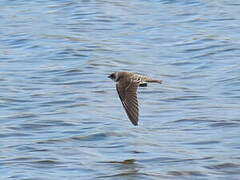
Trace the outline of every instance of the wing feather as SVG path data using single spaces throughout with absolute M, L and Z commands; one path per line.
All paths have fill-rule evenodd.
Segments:
M 138 125 L 138 121 L 139 113 L 137 95 L 137 89 L 139 84 L 137 83 L 132 82 L 122 83 L 120 82 L 116 84 L 116 88 L 119 95 L 119 97 L 127 114 L 128 118 L 129 118 L 133 125 Z

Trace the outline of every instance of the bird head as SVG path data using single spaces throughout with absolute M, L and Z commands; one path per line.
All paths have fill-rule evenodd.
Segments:
M 118 74 L 119 73 L 115 72 L 111 74 L 107 77 L 109 78 L 116 82 L 118 78 Z

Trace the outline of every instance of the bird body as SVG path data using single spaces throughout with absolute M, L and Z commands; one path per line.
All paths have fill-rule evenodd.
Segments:
M 126 112 L 128 117 L 132 123 L 134 125 L 138 125 L 138 121 L 139 113 L 137 95 L 137 88 L 140 87 L 146 87 L 148 82 L 149 83 L 162 83 L 162 81 L 160 80 L 156 80 L 143 75 L 133 73 L 129 72 L 115 72 L 107 76 L 111 79 L 116 82 L 116 87 L 119 97 Z

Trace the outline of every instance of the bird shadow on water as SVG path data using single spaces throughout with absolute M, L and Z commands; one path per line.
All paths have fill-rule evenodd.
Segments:
M 116 172 L 115 174 L 114 174 L 99 176 L 96 178 L 111 178 L 116 177 L 121 178 L 128 177 L 128 180 L 131 176 L 131 179 L 138 179 L 139 177 L 139 175 L 143 175 L 144 174 L 139 172 L 140 167 L 137 163 L 135 159 L 126 159 L 128 160 L 118 161 L 102 161 L 97 163 L 104 164 L 105 166 L 109 166 L 110 169 L 114 168 Z

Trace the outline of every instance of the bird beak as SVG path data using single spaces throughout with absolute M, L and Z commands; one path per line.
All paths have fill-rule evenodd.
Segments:
M 110 75 L 107 77 L 111 79 L 111 75 Z

